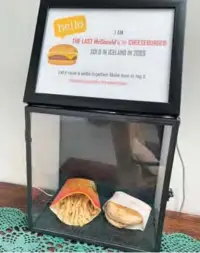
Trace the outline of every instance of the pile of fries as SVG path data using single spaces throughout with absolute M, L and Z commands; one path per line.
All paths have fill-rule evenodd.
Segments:
M 81 227 L 90 222 L 101 212 L 99 199 L 96 191 L 95 190 L 95 186 L 94 182 L 86 179 L 70 179 L 70 183 L 68 179 L 56 198 L 51 205 L 50 208 L 62 222 L 68 225 L 77 226 Z

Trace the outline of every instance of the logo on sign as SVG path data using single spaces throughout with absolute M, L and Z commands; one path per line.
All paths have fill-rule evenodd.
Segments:
M 65 36 L 80 33 L 85 32 L 87 28 L 86 20 L 85 16 L 75 16 L 71 17 L 65 18 L 55 20 L 54 25 L 54 33 L 56 37 L 59 37 L 64 38 Z

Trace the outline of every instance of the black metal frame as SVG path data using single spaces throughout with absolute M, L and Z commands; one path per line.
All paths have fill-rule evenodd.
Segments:
M 116 0 L 107 0 L 96 1 L 88 0 L 84 1 L 78 0 L 71 0 L 67 1 L 63 0 L 41 0 L 36 29 L 35 36 L 30 63 L 24 99 L 28 104 L 43 105 L 49 105 L 63 107 L 69 107 L 78 109 L 81 108 L 90 109 L 109 110 L 121 112 L 128 112 L 152 114 L 165 115 L 172 115 L 177 116 L 180 112 L 181 89 L 182 73 L 182 61 L 184 37 L 185 18 L 186 6 L 186 0 L 122 0 L 124 1 Z M 111 99 L 92 98 L 84 97 L 45 94 L 39 94 L 35 92 L 37 80 L 37 76 L 41 50 L 47 14 L 49 8 L 92 8 L 96 9 L 101 8 L 111 9 L 112 8 L 116 9 L 145 8 L 171 8 L 175 10 L 174 30 L 172 54 L 171 65 L 171 70 L 169 90 L 169 102 L 167 103 L 148 102 L 136 101 L 127 101 Z
M 168 156 L 164 181 L 160 211 L 158 218 L 158 228 L 156 236 L 156 245 L 154 251 L 159 251 L 160 249 L 162 232 L 163 228 L 163 223 L 165 214 L 166 204 L 168 200 L 168 193 L 170 180 L 175 149 L 177 137 L 179 126 L 179 119 L 171 117 L 151 117 L 142 115 L 140 116 L 132 114 L 125 114 L 127 115 L 119 114 L 113 114 L 109 112 L 91 111 L 81 111 L 69 110 L 54 108 L 31 106 L 25 106 L 25 118 L 26 128 L 25 132 L 26 140 L 26 153 L 27 175 L 27 196 L 28 218 L 28 224 L 30 229 L 37 232 L 42 232 L 57 235 L 59 235 L 50 231 L 46 230 L 35 229 L 32 219 L 32 168 L 31 145 L 31 113 L 39 113 L 56 115 L 63 116 L 68 116 L 83 117 L 99 119 L 107 119 L 117 121 L 141 122 L 146 123 L 159 124 L 172 126 L 172 132 L 171 136 Z M 88 239 L 86 243 L 94 243 L 93 241 Z M 76 238 L 72 236 L 70 239 L 76 239 L 81 240 L 81 238 Z M 106 246 L 106 245 L 102 243 L 102 246 Z M 110 245 L 107 246 L 111 247 Z

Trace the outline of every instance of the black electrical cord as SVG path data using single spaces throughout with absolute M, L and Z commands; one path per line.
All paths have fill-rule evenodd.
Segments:
M 182 212 L 185 202 L 186 193 L 185 192 L 185 170 L 186 172 L 184 161 L 181 154 L 178 144 L 177 144 L 176 148 L 178 153 L 179 158 L 181 162 L 182 168 L 182 200 L 180 208 L 180 212 Z

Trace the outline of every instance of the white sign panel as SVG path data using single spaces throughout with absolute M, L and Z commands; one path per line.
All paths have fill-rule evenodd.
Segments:
M 168 103 L 171 59 L 174 19 L 174 9 L 73 9 L 50 9 L 48 13 L 44 36 L 36 88 L 36 93 L 54 94 L 87 97 L 113 99 L 137 101 L 161 102 Z

